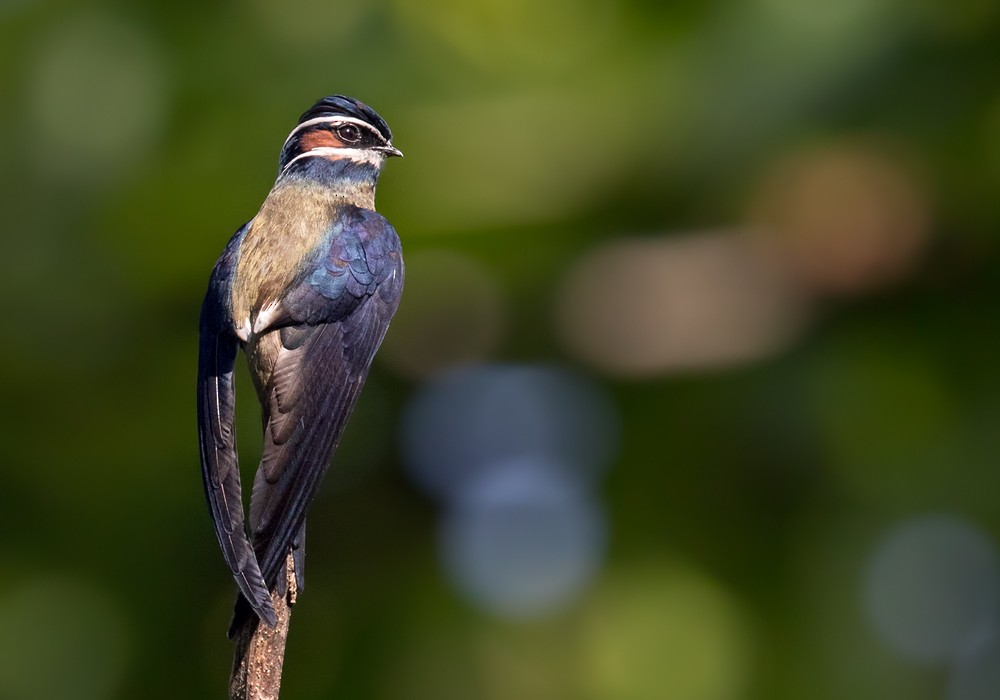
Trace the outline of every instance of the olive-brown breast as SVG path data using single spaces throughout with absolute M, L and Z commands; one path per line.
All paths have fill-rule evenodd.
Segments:
M 295 280 L 303 263 L 322 240 L 333 219 L 338 201 L 328 189 L 306 180 L 276 186 L 269 194 L 251 225 L 241 245 L 232 287 L 232 302 L 233 318 L 237 328 L 243 328 L 267 305 L 278 301 Z

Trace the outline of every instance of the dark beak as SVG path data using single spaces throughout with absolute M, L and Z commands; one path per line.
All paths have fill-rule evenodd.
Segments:
M 387 144 L 383 146 L 376 146 L 372 149 L 383 154 L 387 157 L 403 157 L 403 153 L 399 150 L 390 144 Z

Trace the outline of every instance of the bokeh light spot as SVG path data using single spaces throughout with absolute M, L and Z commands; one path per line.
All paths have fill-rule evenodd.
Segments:
M 592 499 L 562 471 L 530 459 L 523 459 L 499 466 L 477 481 L 448 512 L 441 526 L 441 549 L 446 571 L 469 599 L 492 613 L 513 618 L 533 617 L 559 610 L 574 600 L 598 569 L 603 558 L 605 537 L 603 514 Z
M 757 236 L 800 283 L 816 293 L 855 294 L 881 288 L 906 276 L 916 264 L 929 236 L 930 216 L 928 197 L 915 173 L 903 161 L 875 148 L 846 143 L 802 151 L 778 162 L 764 177 L 752 198 L 750 216 Z
M 949 680 L 946 696 L 946 700 L 996 700 L 1000 695 L 1000 640 L 996 636 L 996 629 L 988 643 L 975 648 L 971 653 L 964 654 L 953 666 Z
M 415 481 L 430 494 L 444 500 L 456 500 L 480 478 L 513 459 L 528 457 L 544 460 L 553 469 L 565 471 L 586 486 L 592 485 L 609 467 L 618 446 L 619 420 L 615 407 L 598 386 L 567 370 L 541 366 L 483 366 L 458 369 L 435 379 L 415 394 L 405 410 L 401 427 L 404 464 Z
M 428 383 L 409 402 L 402 421 L 403 460 L 411 476 L 427 492 L 441 501 L 445 511 L 438 538 L 445 570 L 461 592 L 475 604 L 496 615 L 515 618 L 536 617 L 566 607 L 580 594 L 602 563 L 606 539 L 603 513 L 592 494 L 598 479 L 609 466 L 617 446 L 618 418 L 613 406 L 598 388 L 576 375 L 558 368 L 535 366 L 481 366 L 454 370 Z
M 46 176 L 86 183 L 140 160 L 147 152 L 163 124 L 166 101 L 166 82 L 163 62 L 151 39 L 137 27 L 116 18 L 95 15 L 69 21 L 55 28 L 40 42 L 27 103 L 30 119 L 39 131 L 32 140 L 32 160 Z
M 805 306 L 785 278 L 738 235 L 727 233 L 705 233 L 680 237 L 618 239 L 597 249 L 576 263 L 565 277 L 557 302 L 557 322 L 564 343 L 570 351 L 609 373 L 634 376 L 735 365 L 762 359 L 782 349 L 794 338 L 805 320 Z
M 71 578 L 40 577 L 22 581 L 0 597 L 0 617 L 3 621 L 4 633 L 0 638 L 0 697 L 16 700 L 103 700 L 114 696 L 122 681 L 128 647 L 127 632 L 122 613 L 112 599 L 100 590 Z
M 985 641 L 996 622 L 1000 589 L 1000 566 L 993 542 L 982 532 L 963 520 L 954 517 L 934 515 L 918 517 L 901 524 L 889 532 L 873 553 L 866 572 L 864 590 L 866 610 L 872 624 L 885 642 L 901 655 L 917 661 L 947 661 Z
M 471 257 L 453 251 L 422 251 L 407 255 L 406 262 L 406 290 L 380 355 L 381 359 L 398 372 L 409 377 L 424 377 L 451 366 L 485 360 L 496 351 L 502 335 L 504 320 L 503 298 L 497 283 L 484 266 Z
M 588 681 L 589 697 L 599 700 L 729 700 L 745 696 L 750 659 L 749 635 L 739 603 L 716 584 L 697 572 L 686 568 L 644 565 L 632 568 L 620 567 L 604 580 L 589 603 L 583 628 L 584 661 L 580 668 Z

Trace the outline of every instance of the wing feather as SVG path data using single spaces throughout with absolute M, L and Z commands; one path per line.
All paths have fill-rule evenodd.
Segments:
M 304 521 L 308 505 L 312 500 L 328 467 L 330 457 L 354 408 L 373 356 L 386 331 L 391 312 L 378 296 L 370 296 L 345 320 L 310 327 L 304 340 L 291 349 L 284 346 L 279 350 L 269 390 L 268 420 L 261 469 L 255 482 L 250 511 L 251 532 L 264 580 L 271 586 L 282 569 L 287 552 Z
M 263 407 L 264 437 L 263 451 L 250 502 L 249 531 L 253 557 L 247 566 L 256 565 L 265 590 L 280 587 L 289 550 L 295 556 L 297 576 L 303 564 L 306 513 L 328 468 L 329 462 L 357 401 L 375 353 L 385 335 L 401 293 L 403 273 L 398 237 L 382 216 L 367 210 L 344 206 L 327 241 L 259 328 L 255 327 L 245 346 Z M 248 613 L 246 600 L 238 601 L 232 629 L 236 629 Z M 260 588 L 241 586 L 241 592 L 253 602 Z M 235 510 L 229 513 L 232 522 L 237 522 Z
M 225 561 L 232 572 L 240 590 L 260 617 L 272 625 L 276 624 L 276 616 L 253 549 L 245 533 L 234 419 L 235 394 L 234 369 L 239 343 L 228 320 L 226 297 L 231 281 L 232 263 L 240 232 L 232 240 L 214 270 L 202 309 L 200 327 L 197 413 L 203 482 L 213 524 Z

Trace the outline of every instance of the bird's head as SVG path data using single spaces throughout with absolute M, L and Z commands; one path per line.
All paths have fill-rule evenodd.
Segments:
M 341 95 L 335 95 L 321 99 L 300 117 L 299 122 L 289 135 L 282 147 L 279 159 L 279 173 L 284 174 L 295 164 L 315 158 L 339 161 L 380 169 L 386 158 L 403 154 L 391 144 L 391 132 L 385 121 L 371 108 L 355 99 Z

